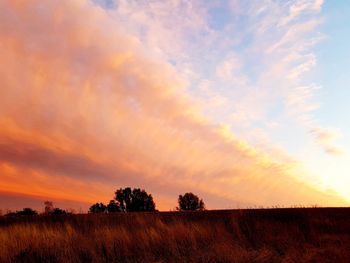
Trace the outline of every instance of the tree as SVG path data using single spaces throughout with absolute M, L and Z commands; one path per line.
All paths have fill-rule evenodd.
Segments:
M 37 211 L 34 210 L 30 208 L 24 208 L 24 209 L 20 211 L 16 211 L 15 213 L 10 213 L 7 215 L 18 215 L 29 216 L 38 215 Z
M 152 195 L 147 193 L 144 189 L 136 188 L 135 187 L 132 191 L 130 187 L 128 187 L 123 189 L 121 188 L 115 192 L 115 199 L 118 203 L 120 207 L 121 210 L 125 212 L 132 212 L 151 211 L 155 211 L 155 203 L 154 203 Z
M 110 200 L 109 204 L 107 205 L 107 209 L 108 213 L 122 212 L 120 211 L 122 211 L 120 206 L 119 203 L 116 203 L 115 200 Z
M 190 192 L 188 193 L 183 194 L 185 195 L 179 195 L 178 200 L 179 207 L 177 207 L 178 210 L 183 211 L 201 211 L 205 209 L 205 205 L 202 199 L 198 199 L 200 198 L 194 194 Z
M 107 211 L 107 207 L 102 203 L 97 203 L 93 205 L 89 208 L 89 213 L 103 213 Z
M 44 209 L 44 213 L 48 215 L 59 215 L 66 214 L 68 213 L 64 210 L 59 208 L 54 207 L 53 202 L 51 201 L 45 201 L 44 204 L 45 205 Z
M 66 214 L 68 213 L 64 210 L 59 208 L 55 208 L 49 213 L 52 215 L 61 215 Z
M 44 206 L 44 212 L 45 214 L 49 214 L 52 213 L 53 209 L 54 210 L 53 202 L 49 201 L 45 201 L 44 204 L 45 208 Z

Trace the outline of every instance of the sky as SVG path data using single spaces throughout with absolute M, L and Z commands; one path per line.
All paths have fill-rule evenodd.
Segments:
M 230 0 L 197 1 L 89 0 L 16 1 L 2 0 L 0 4 L 0 175 L 0 208 L 4 211 L 31 207 L 40 210 L 45 200 L 52 200 L 57 207 L 83 212 L 94 202 L 107 202 L 113 198 L 115 190 L 124 187 L 140 187 L 152 194 L 159 210 L 175 209 L 178 195 L 191 191 L 203 199 L 208 209 L 284 206 L 348 206 L 350 202 L 350 142 L 348 137 L 350 125 L 346 118 L 350 110 L 349 100 L 350 32 L 350 6 L 344 1 L 298 0 L 293 1 L 261 0 L 246 1 Z

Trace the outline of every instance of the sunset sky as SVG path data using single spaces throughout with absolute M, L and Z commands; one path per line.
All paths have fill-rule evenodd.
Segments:
M 209 209 L 280 206 L 350 206 L 350 102 L 350 6 L 347 1 L 297 0 L 293 1 L 245 0 L 211 1 L 147 0 L 0 0 L 0 207 L 3 211 L 31 207 L 40 210 L 45 200 L 51 200 L 58 206 L 84 212 L 95 201 L 109 202 L 117 188 L 129 186 L 143 188 L 154 196 L 158 210 L 175 209 L 179 193 L 194 192 L 202 198 Z

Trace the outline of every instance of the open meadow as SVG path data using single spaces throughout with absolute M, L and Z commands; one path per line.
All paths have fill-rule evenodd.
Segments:
M 350 262 L 350 208 L 291 208 L 286 209 L 219 210 L 215 211 L 187 212 L 124 213 L 104 214 L 89 214 L 67 215 L 0 217 L 0 262 L 297 262 Z

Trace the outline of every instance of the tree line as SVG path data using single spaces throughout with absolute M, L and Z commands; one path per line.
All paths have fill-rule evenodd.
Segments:
M 144 189 L 127 187 L 125 188 L 121 188 L 115 191 L 114 198 L 106 205 L 102 202 L 91 205 L 88 212 L 91 213 L 106 213 L 129 212 L 157 212 L 155 203 L 152 195 L 147 193 Z M 178 196 L 176 211 L 200 211 L 205 210 L 205 205 L 202 199 L 201 199 L 196 195 L 190 192 Z M 44 210 L 43 215 L 56 215 L 71 214 L 75 211 L 69 211 L 54 207 L 53 202 L 49 201 L 44 201 Z M 39 213 L 31 208 L 25 208 L 22 210 L 13 212 L 9 212 L 4 216 L 21 216 L 38 215 Z
M 45 201 L 44 204 L 44 212 L 41 214 L 46 215 L 55 215 L 72 214 L 75 212 L 72 210 L 69 211 L 61 209 L 57 207 L 54 207 L 53 202 L 49 201 Z M 39 213 L 35 210 L 31 208 L 23 208 L 22 210 L 14 212 L 9 212 L 4 215 L 6 216 L 29 216 L 38 215 Z
M 129 187 L 118 189 L 115 193 L 114 199 L 110 200 L 110 202 L 106 205 L 102 203 L 96 203 L 91 206 L 88 213 L 104 213 L 127 212 L 152 212 L 156 211 L 156 206 L 154 201 L 152 195 L 147 193 L 144 189 L 136 188 L 132 189 Z M 175 210 L 182 211 L 200 211 L 205 210 L 205 205 L 202 199 L 201 199 L 196 195 L 190 192 L 178 196 L 178 205 Z

